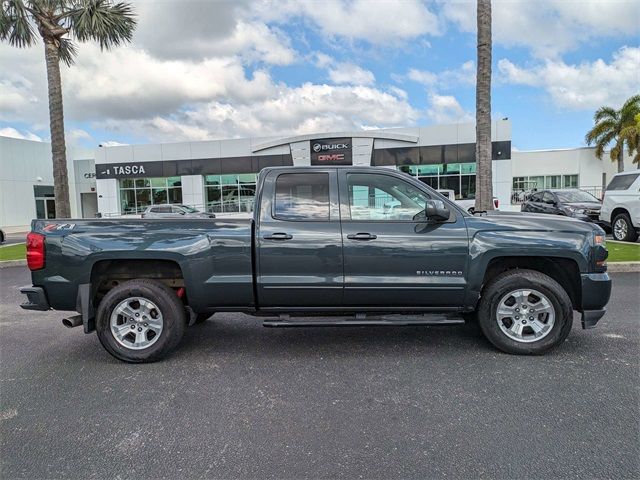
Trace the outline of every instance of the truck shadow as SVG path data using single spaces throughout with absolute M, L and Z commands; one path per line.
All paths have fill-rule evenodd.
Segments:
M 240 315 L 233 320 L 215 316 L 203 324 L 188 328 L 178 350 L 178 354 L 207 351 L 213 354 L 230 354 L 234 352 L 250 352 L 278 356 L 283 354 L 301 356 L 308 356 L 310 352 L 323 353 L 335 355 L 343 353 L 351 355 L 355 352 L 403 352 L 408 349 L 427 350 L 431 348 L 453 352 L 471 349 L 493 348 L 485 339 L 476 323 L 452 326 L 364 326 L 269 328 L 263 328 L 261 319 Z

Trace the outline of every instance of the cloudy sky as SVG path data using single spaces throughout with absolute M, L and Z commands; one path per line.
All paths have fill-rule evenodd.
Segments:
M 473 120 L 475 99 L 475 2 L 463 0 L 317 0 L 229 1 L 197 0 L 133 0 L 140 21 L 132 44 L 106 53 L 93 44 L 81 45 L 75 67 L 62 67 L 67 142 L 91 148 L 99 143 L 149 143 L 436 124 Z M 640 91 L 640 0 L 493 0 L 493 118 L 511 118 L 515 148 L 523 149 L 583 146 L 584 133 L 591 126 L 593 111 L 603 104 L 619 107 L 626 98 Z M 46 140 L 49 136 L 44 54 L 42 45 L 23 51 L 1 43 L 0 48 L 0 134 Z

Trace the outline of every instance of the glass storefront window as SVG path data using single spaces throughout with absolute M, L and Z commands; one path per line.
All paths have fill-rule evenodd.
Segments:
M 182 203 L 182 198 L 181 177 L 180 176 L 164 178 L 165 177 L 148 178 L 126 179 L 120 179 L 120 206 L 122 214 L 139 214 L 150 205 L 173 203 L 178 204 Z
M 418 176 L 436 176 L 440 173 L 442 172 L 442 165 L 421 165 L 417 167 L 417 172 Z
M 462 175 L 461 178 L 461 187 L 460 198 L 465 199 L 475 199 L 476 181 L 476 175 Z
M 572 175 L 563 175 L 563 187 L 566 188 L 578 188 L 578 176 L 579 175 L 576 174 Z
M 230 174 L 228 175 L 208 175 L 204 177 L 205 195 L 205 208 L 207 212 L 252 212 L 254 207 L 257 174 Z
M 546 176 L 545 179 L 545 188 L 550 189 L 548 188 L 555 189 L 560 188 L 561 182 L 561 176 L 559 175 L 554 175 L 552 176 Z

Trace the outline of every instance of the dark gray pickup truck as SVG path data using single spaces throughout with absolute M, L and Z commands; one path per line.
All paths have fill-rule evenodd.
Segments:
M 571 330 L 574 309 L 582 313 L 582 328 L 594 327 L 605 311 L 611 290 L 604 233 L 598 226 L 564 217 L 501 213 L 472 216 L 416 179 L 392 170 L 366 167 L 269 167 L 260 173 L 253 219 L 158 219 L 34 220 L 27 244 L 27 257 L 34 285 L 20 289 L 28 297 L 23 309 L 77 311 L 62 322 L 70 327 L 83 325 L 85 333 L 96 331 L 103 346 L 116 358 L 133 363 L 157 360 L 177 346 L 187 326 L 218 312 L 236 311 L 266 317 L 265 326 L 404 325 L 447 324 L 477 320 L 488 340 L 504 352 L 535 355 L 563 342 Z

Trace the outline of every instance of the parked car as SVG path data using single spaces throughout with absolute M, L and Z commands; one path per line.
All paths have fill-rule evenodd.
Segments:
M 455 202 L 459 205 L 469 213 L 473 214 L 475 211 L 475 195 L 471 195 L 464 199 L 455 199 L 455 193 L 453 190 L 445 189 L 438 189 L 437 191 L 449 199 Z M 494 210 L 499 210 L 499 201 L 497 197 L 493 197 Z
M 125 362 L 147 362 L 159 359 L 177 346 L 187 326 L 216 312 L 242 312 L 269 319 L 262 324 L 269 327 L 369 325 L 444 325 L 464 323 L 464 317 L 475 316 L 484 335 L 499 349 L 514 354 L 539 354 L 564 342 L 572 327 L 574 309 L 582 313 L 582 328 L 593 328 L 604 314 L 612 285 L 607 273 L 605 235 L 599 226 L 564 217 L 514 214 L 473 216 L 417 179 L 399 172 L 372 167 L 267 167 L 260 172 L 253 219 L 126 219 L 33 220 L 27 243 L 27 261 L 33 285 L 20 289 L 28 298 L 22 309 L 78 311 L 62 320 L 69 328 L 82 325 L 86 333 L 95 331 L 108 353 Z M 387 197 L 398 203 L 385 214 Z M 410 315 L 380 316 L 389 313 Z
M 589 193 L 578 189 L 555 189 L 553 190 L 542 190 L 531 195 L 521 206 L 521 212 L 539 213 L 557 215 L 562 215 L 589 222 L 599 223 L 599 218 L 601 206 L 601 201 Z
M 604 224 L 611 227 L 613 237 L 617 240 L 622 241 L 635 242 L 640 234 L 640 170 L 619 173 L 614 176 L 604 192 L 604 197 L 601 211 L 600 212 L 600 221 Z
M 215 218 L 215 214 L 201 212 L 194 208 L 186 205 L 178 204 L 162 204 L 158 205 L 152 205 L 147 207 L 141 215 L 142 218 L 179 218 L 183 217 L 198 218 Z

